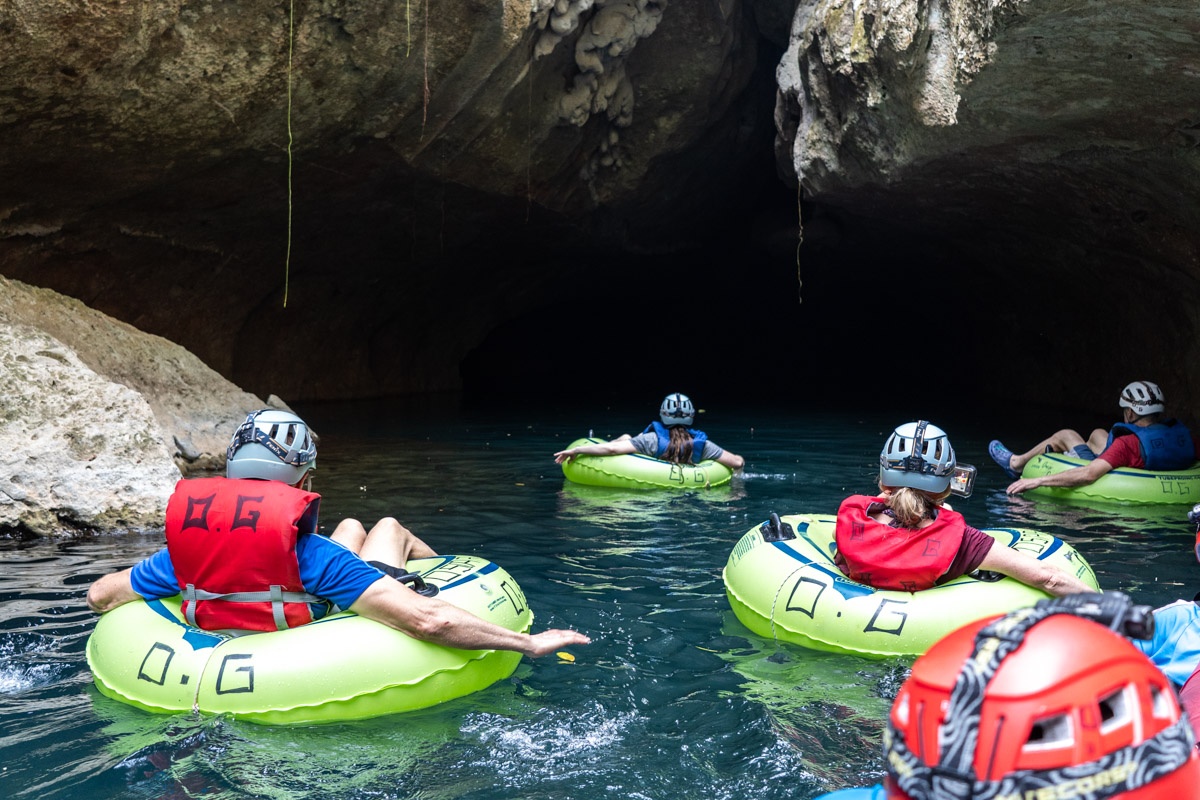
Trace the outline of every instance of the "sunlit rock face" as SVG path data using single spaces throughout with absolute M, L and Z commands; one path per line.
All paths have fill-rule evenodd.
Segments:
M 297 0 L 293 8 L 273 0 L 131 3 L 17 0 L 0 8 L 0 273 L 80 298 L 93 307 L 182 344 L 241 387 L 295 401 L 457 388 L 460 362 L 497 324 L 561 296 L 562 281 L 628 251 L 691 244 L 741 204 L 727 188 L 746 184 L 748 161 L 770 144 L 770 84 L 752 85 L 764 23 L 780 40 L 781 3 L 765 3 L 762 24 L 741 1 L 535 0 L 364 3 Z
M 935 359 L 978 359 L 978 379 L 994 381 L 998 395 L 1052 402 L 1066 392 L 1079 402 L 1103 407 L 1127 381 L 1145 377 L 1173 387 L 1178 409 L 1200 409 L 1198 256 L 1200 213 L 1200 6 L 1181 0 L 989 0 L 800 0 L 788 49 L 778 68 L 777 153 L 782 171 L 799 181 L 808 197 L 834 216 L 843 215 L 842 240 L 880 220 L 899 236 L 887 243 L 885 263 L 905 253 L 937 266 L 918 286 L 880 270 L 887 319 L 894 331 L 925 326 L 968 333 L 926 353 Z
M 5 377 L 5 391 L 0 402 L 0 462 L 4 476 L 0 483 L 0 534 L 43 536 L 81 530 L 146 529 L 161 525 L 166 499 L 181 475 L 160 437 L 160 429 L 146 400 L 127 386 L 106 380 L 85 366 L 68 347 L 39 330 L 0 318 L 0 373 Z
M 287 408 L 282 399 L 272 396 L 265 401 L 234 386 L 185 349 L 161 337 L 148 334 L 60 294 L 0 277 L 0 326 L 31 329 L 50 340 L 84 366 L 91 377 L 123 386 L 137 395 L 149 406 L 159 428 L 156 437 L 183 473 L 224 468 L 225 451 L 233 433 L 249 412 L 266 407 Z M 45 394 L 81 394 L 62 383 L 41 387 Z M 14 380 L 6 372 L 4 385 L 12 387 Z M 7 359 L 10 366 L 24 361 Z M 86 418 L 75 422 L 86 428 Z M 32 387 L 21 390 L 32 393 L 37 389 Z

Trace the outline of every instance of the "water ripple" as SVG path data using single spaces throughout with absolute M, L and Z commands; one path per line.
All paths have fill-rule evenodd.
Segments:
M 91 684 L 83 649 L 96 620 L 83 602 L 87 586 L 98 576 L 128 566 L 162 546 L 162 534 L 102 537 L 65 542 L 0 543 L 0 797 L 45 800 L 152 798 L 282 799 L 533 800 L 568 797 L 663 800 L 805 800 L 830 789 L 872 783 L 880 776 L 879 736 L 887 710 L 911 663 L 906 658 L 877 661 L 807 651 L 750 634 L 729 611 L 720 572 L 734 544 L 772 511 L 832 513 L 844 495 L 872 489 L 879 445 L 894 419 L 793 413 L 770 427 L 712 429 L 714 437 L 748 458 L 747 472 L 729 487 L 705 492 L 633 492 L 566 485 L 549 455 L 576 436 L 577 423 L 500 415 L 370 416 L 353 430 L 322 420 L 322 465 L 317 477 L 327 531 L 344 515 L 366 521 L 394 515 L 441 551 L 480 554 L 504 566 L 521 585 L 536 615 L 535 628 L 575 627 L 592 635 L 594 645 L 572 649 L 576 662 L 525 659 L 511 678 L 474 695 L 420 712 L 355 723 L 279 728 L 214 718 L 151 715 L 101 696 Z M 1193 594 L 1192 532 L 1178 509 L 1092 508 L 1007 497 L 1003 475 L 986 467 L 987 425 L 969 420 L 953 427 L 960 457 L 983 464 L 975 496 L 955 506 L 977 527 L 1031 527 L 1061 536 L 1083 552 L 1106 587 L 1130 590 L 1138 601 L 1159 604 Z

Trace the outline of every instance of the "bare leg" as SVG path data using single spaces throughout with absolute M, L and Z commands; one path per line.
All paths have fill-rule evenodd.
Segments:
M 1025 453 L 1013 455 L 1010 464 L 1013 470 L 1020 473 L 1026 463 L 1035 456 L 1046 452 L 1046 446 L 1050 447 L 1052 452 L 1064 453 L 1078 445 L 1085 443 L 1081 435 L 1072 429 L 1063 429 L 1044 440 Z
M 346 547 L 356 554 L 360 553 L 367 535 L 363 525 L 355 519 L 348 518 L 341 521 L 330 536 L 331 539 Z
M 1106 447 L 1108 439 L 1108 431 L 1101 429 L 1094 429 L 1087 442 L 1088 447 L 1097 455 L 1101 454 Z
M 436 552 L 408 529 L 393 518 L 387 517 L 379 521 L 368 533 L 359 554 L 364 560 L 381 562 L 399 568 L 405 568 L 407 560 L 411 558 L 423 558 L 437 556 Z

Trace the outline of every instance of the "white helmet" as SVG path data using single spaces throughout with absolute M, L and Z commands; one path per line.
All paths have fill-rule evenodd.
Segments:
M 316 448 L 307 425 L 298 417 L 289 412 L 272 409 L 263 409 L 251 413 L 233 435 L 227 450 L 227 477 L 234 479 L 247 478 L 278 481 L 291 485 L 296 485 L 315 464 Z
M 1164 412 L 1164 395 L 1157 384 L 1147 381 L 1136 381 L 1127 385 L 1122 392 L 1119 402 L 1120 407 L 1130 408 L 1140 416 Z
M 926 421 L 922 420 L 903 424 L 897 427 L 888 439 L 880 455 L 880 484 L 891 487 L 908 487 L 938 494 L 946 490 L 950 485 L 956 466 L 956 458 L 945 431 Z
M 695 411 L 693 403 L 686 395 L 675 393 L 667 396 L 663 401 L 660 408 L 660 417 L 663 424 L 668 426 L 675 425 L 682 425 L 689 426 L 693 424 Z

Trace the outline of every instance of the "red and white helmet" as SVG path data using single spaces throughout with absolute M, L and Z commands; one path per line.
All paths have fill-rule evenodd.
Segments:
M 1140 416 L 1163 412 L 1165 408 L 1164 396 L 1157 384 L 1147 381 L 1136 381 L 1129 384 L 1123 389 L 1119 402 L 1119 407 L 1128 407 Z
M 1134 607 L 1123 594 L 1060 597 L 1003 616 L 973 623 L 946 636 L 917 661 L 894 703 L 884 741 L 888 800 L 1041 800 L 1048 797 L 1081 800 L 1200 800 L 1200 762 L 1190 724 L 1181 712 L 1170 681 L 1144 655 L 1119 634 L 1085 617 L 1113 620 L 1114 627 L 1153 629 L 1153 618 L 1147 607 Z

